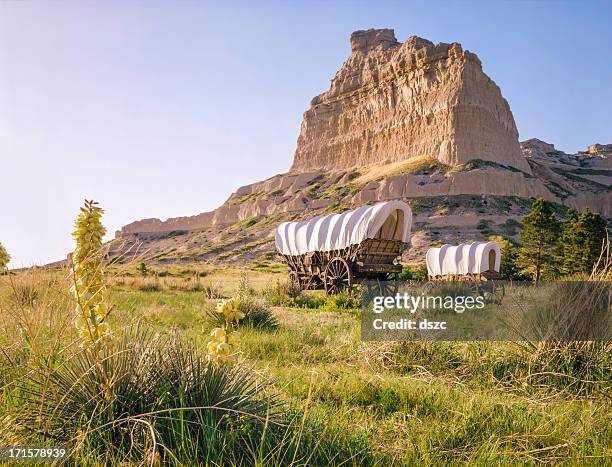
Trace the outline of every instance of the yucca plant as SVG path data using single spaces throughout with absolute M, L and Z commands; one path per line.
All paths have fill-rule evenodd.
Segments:
M 73 282 L 72 289 L 76 302 L 76 325 L 82 339 L 82 346 L 96 353 L 110 336 L 108 325 L 105 321 L 108 311 L 105 301 L 105 287 L 103 279 L 102 255 L 102 242 L 106 231 L 101 222 L 101 218 L 104 211 L 94 201 L 86 200 L 75 222 L 75 230 L 72 235 L 75 241 L 75 248 L 72 258 L 72 276 Z
M 237 301 L 238 310 L 245 315 L 237 324 L 238 327 L 248 327 L 258 329 L 262 329 L 273 330 L 278 328 L 278 321 L 270 309 L 262 303 L 254 299 L 244 301 Z M 204 309 L 209 322 L 216 327 L 220 327 L 224 325 L 225 321 L 225 317 L 211 306 Z
M 95 456 L 106 461 L 139 461 L 157 456 L 169 462 L 182 458 L 184 462 L 190 458 L 211 459 L 228 454 L 225 450 L 231 445 L 232 456 L 239 460 L 250 452 L 247 443 L 274 431 L 271 426 L 277 425 L 279 401 L 269 393 L 267 384 L 257 380 L 251 371 L 238 367 L 230 368 L 213 366 L 194 346 L 183 343 L 177 336 L 165 337 L 140 327 L 123 333 L 99 351 L 99 361 L 89 352 L 84 350 L 54 366 L 43 360 L 29 371 L 21 384 L 21 399 L 15 419 L 24 430 L 40 433 L 59 442 L 69 443 L 75 450 L 76 456 Z

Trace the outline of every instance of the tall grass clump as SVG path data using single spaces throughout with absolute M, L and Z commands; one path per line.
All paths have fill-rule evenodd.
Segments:
M 532 388 L 540 388 L 566 391 L 585 396 L 595 393 L 609 393 L 612 388 L 612 345 L 610 341 L 612 290 L 612 253 L 608 241 L 598 261 L 589 277 L 553 283 L 547 299 L 534 313 L 529 313 L 527 319 L 523 320 L 517 332 L 526 336 L 524 340 L 518 343 L 519 354 L 525 361 L 526 369 L 521 377 L 522 382 Z
M 323 308 L 330 311 L 345 311 L 358 312 L 361 306 L 361 292 L 355 287 L 350 289 L 341 291 L 337 294 L 328 296 L 325 301 Z
M 206 298 L 211 299 L 218 299 L 223 298 L 224 294 L 223 295 L 223 290 L 221 284 L 217 282 L 206 283 L 202 284 L 201 290 Z
M 271 306 L 293 307 L 297 308 L 314 309 L 320 309 L 325 307 L 326 303 L 326 298 L 315 293 L 305 292 L 298 286 L 289 281 L 276 281 L 276 283 L 267 287 L 264 293 L 265 303 Z
M 266 303 L 271 306 L 280 306 L 289 307 L 296 306 L 302 294 L 302 289 L 291 282 L 286 280 L 282 281 L 277 280 L 275 284 L 267 287 L 264 294 Z
M 20 402 L 15 419 L 25 432 L 44 433 L 45 437 L 74 446 L 76 458 L 94 458 L 103 463 L 133 462 L 158 458 L 165 463 L 180 463 L 195 459 L 233 459 L 240 463 L 250 455 L 248 445 L 254 440 L 265 436 L 267 426 L 275 424 L 278 417 L 279 402 L 274 396 L 266 393 L 266 385 L 256 381 L 253 372 L 240 368 L 219 367 L 211 363 L 192 346 L 184 343 L 176 336 L 164 337 L 137 326 L 134 330 L 127 330 L 99 351 L 98 361 L 91 352 L 82 351 L 57 364 L 43 360 L 31 369 L 21 383 Z
M 24 306 L 31 307 L 35 307 L 38 297 L 38 291 L 35 287 L 30 284 L 15 284 L 13 287 L 14 298 L 17 304 Z

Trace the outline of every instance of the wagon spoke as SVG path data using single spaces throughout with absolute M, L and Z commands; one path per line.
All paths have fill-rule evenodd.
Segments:
M 330 260 L 325 271 L 324 280 L 326 291 L 329 294 L 337 294 L 341 289 L 352 286 L 352 276 L 349 264 L 348 264 L 344 258 L 340 257 L 335 257 Z

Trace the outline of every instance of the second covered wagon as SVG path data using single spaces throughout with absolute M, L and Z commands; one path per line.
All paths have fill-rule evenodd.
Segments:
M 276 247 L 287 263 L 290 270 L 290 278 L 295 285 L 303 289 L 324 289 L 329 294 L 337 293 L 342 289 L 367 279 L 386 280 L 389 274 L 399 272 L 402 268 L 399 260 L 403 251 L 409 246 L 412 221 L 412 212 L 409 206 L 401 201 L 389 201 L 360 207 L 353 210 L 316 217 L 310 220 L 298 222 L 285 222 L 279 225 L 275 234 Z
M 450 245 L 446 244 L 436 248 L 430 248 L 426 254 L 426 260 L 429 278 L 433 280 L 451 276 L 456 277 L 476 278 L 480 279 L 497 278 L 500 269 L 501 255 L 500 246 L 496 243 L 491 241 L 485 242 L 477 242 L 465 243 L 457 245 Z
M 505 287 L 500 278 L 501 252 L 500 247 L 497 243 L 491 241 L 487 242 L 479 242 L 463 243 L 455 246 L 446 244 L 436 248 L 430 248 L 426 254 L 426 260 L 429 280 L 433 282 L 440 281 L 467 281 L 472 292 L 478 295 L 483 295 L 488 301 L 500 303 L 505 294 Z

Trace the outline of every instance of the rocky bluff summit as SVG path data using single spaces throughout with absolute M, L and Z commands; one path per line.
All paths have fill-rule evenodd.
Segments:
M 333 79 L 329 90 L 312 99 L 301 126 L 291 171 L 238 189 L 223 205 L 211 212 L 165 220 L 146 219 L 128 224 L 118 231 L 110 249 L 128 261 L 132 254 L 147 252 L 151 260 L 160 262 L 271 259 L 273 255 L 273 230 L 278 223 L 351 208 L 369 202 L 393 199 L 407 199 L 416 214 L 412 255 L 420 255 L 433 241 L 456 242 L 478 240 L 495 233 L 515 238 L 531 198 L 540 196 L 560 205 L 582 209 L 587 207 L 610 218 L 612 214 L 612 146 L 595 144 L 573 156 L 557 149 L 552 145 L 533 138 L 520 144 L 513 115 L 498 86 L 483 71 L 479 57 L 456 44 L 434 43 L 414 35 L 401 44 L 390 28 L 354 32 L 350 39 L 351 53 Z
M 333 79 L 329 90 L 313 99 L 310 108 L 304 116 L 292 170 L 348 168 L 376 163 L 402 161 L 415 156 L 428 156 L 450 166 L 466 163 L 474 159 L 488 160 L 514 167 L 530 173 L 530 169 L 521 152 L 516 126 L 509 106 L 497 86 L 482 70 L 480 61 L 475 54 L 463 50 L 460 44 L 439 44 L 414 36 L 402 44 L 397 42 L 392 29 L 357 31 L 351 35 L 351 54 Z

